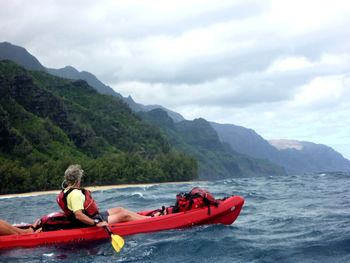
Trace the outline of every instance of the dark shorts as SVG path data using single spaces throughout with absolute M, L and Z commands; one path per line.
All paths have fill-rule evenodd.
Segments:
M 104 212 L 100 212 L 99 215 L 94 216 L 93 218 L 95 219 L 99 219 L 101 222 L 101 217 L 102 219 L 102 220 L 108 222 L 108 218 L 109 214 L 108 211 L 102 211 Z

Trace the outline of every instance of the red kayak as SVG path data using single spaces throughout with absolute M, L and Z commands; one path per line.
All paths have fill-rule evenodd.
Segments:
M 209 210 L 207 206 L 193 209 L 184 212 L 170 213 L 166 215 L 154 217 L 136 221 L 113 224 L 109 225 L 112 232 L 121 236 L 133 235 L 133 234 L 153 232 L 164 230 L 183 228 L 197 225 L 214 224 L 224 224 L 229 225 L 233 223 L 239 215 L 245 200 L 239 196 L 232 196 L 218 201 L 218 206 L 211 205 Z M 39 233 L 16 235 L 0 236 L 0 249 L 6 249 L 18 247 L 31 247 L 49 245 L 54 245 L 64 243 L 78 243 L 84 241 L 89 241 L 106 239 L 110 238 L 104 228 L 95 227 L 90 227 L 49 231 L 43 231 Z M 151 211 L 143 211 L 138 214 L 148 215 Z

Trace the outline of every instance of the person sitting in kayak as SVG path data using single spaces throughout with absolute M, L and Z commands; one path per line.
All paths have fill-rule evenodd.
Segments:
M 102 227 L 112 223 L 125 222 L 149 218 L 149 216 L 144 216 L 120 207 L 112 208 L 100 213 L 98 207 L 89 190 L 80 187 L 81 179 L 84 174 L 84 172 L 79 164 L 69 165 L 64 174 L 64 180 L 62 184 L 62 190 L 56 200 L 58 204 L 67 216 L 71 217 L 84 224 L 87 225 Z
M 41 228 L 37 229 L 36 228 L 37 222 L 33 224 L 34 225 L 26 229 L 24 229 L 14 226 L 3 220 L 0 220 L 0 236 L 5 235 L 17 235 L 24 234 L 41 232 Z

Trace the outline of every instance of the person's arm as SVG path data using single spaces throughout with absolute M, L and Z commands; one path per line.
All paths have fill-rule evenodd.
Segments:
M 78 220 L 88 225 L 95 225 L 95 220 L 89 217 L 82 212 L 82 210 L 79 210 L 74 213 L 77 220 Z M 108 225 L 109 224 L 105 221 L 103 221 L 96 224 L 96 226 L 101 227 Z
M 95 225 L 95 223 L 94 219 L 93 219 L 89 217 L 83 213 L 83 210 L 78 210 L 74 212 L 75 218 L 80 221 L 88 225 Z

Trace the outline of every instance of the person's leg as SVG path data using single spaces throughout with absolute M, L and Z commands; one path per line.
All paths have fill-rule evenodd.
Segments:
M 20 234 L 31 233 L 34 231 L 31 229 L 21 229 L 14 226 L 13 226 L 7 222 L 3 220 L 0 220 L 0 235 L 5 235 Z
M 121 207 L 116 207 L 118 208 L 114 208 L 108 209 L 108 215 L 109 213 L 108 219 L 108 223 L 112 223 L 125 222 L 149 218 L 149 216 L 145 216 L 137 214 L 138 213 L 133 212 Z

